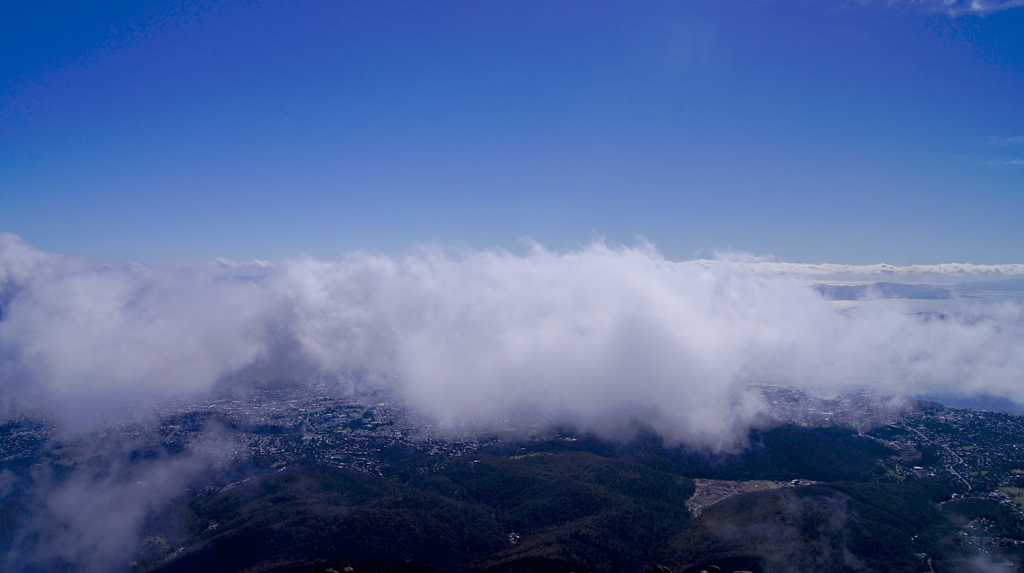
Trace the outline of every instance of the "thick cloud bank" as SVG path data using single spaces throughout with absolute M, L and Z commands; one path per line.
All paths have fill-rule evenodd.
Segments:
M 747 425 L 762 405 L 746 388 L 752 383 L 776 383 L 824 393 L 859 390 L 883 393 L 987 393 L 1024 402 L 1024 310 L 1018 302 L 953 300 L 941 314 L 914 312 L 897 304 L 868 305 L 840 311 L 793 275 L 764 272 L 751 263 L 720 261 L 671 262 L 650 247 L 612 248 L 598 243 L 577 251 L 556 253 L 537 247 L 523 257 L 503 251 L 446 252 L 426 249 L 402 258 L 356 253 L 329 262 L 311 259 L 244 264 L 221 261 L 207 265 L 99 265 L 39 251 L 10 234 L 0 236 L 0 391 L 8 413 L 44 403 L 85 412 L 105 405 L 202 392 L 225 378 L 306 376 L 317 372 L 397 391 L 412 407 L 447 424 L 482 423 L 526 414 L 610 433 L 631 413 L 640 412 L 668 439 L 716 448 Z

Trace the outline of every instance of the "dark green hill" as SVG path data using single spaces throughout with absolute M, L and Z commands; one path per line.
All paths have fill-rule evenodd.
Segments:
M 870 481 L 885 472 L 880 463 L 893 454 L 876 440 L 858 435 L 853 429 L 837 427 L 811 428 L 787 425 L 765 431 L 755 430 L 750 433 L 747 447 L 734 454 L 710 454 L 705 452 L 665 448 L 657 437 L 645 436 L 633 443 L 624 453 L 654 467 L 691 477 L 730 480 L 782 480 L 803 479 L 819 481 Z
M 414 488 L 398 485 L 376 477 L 325 467 L 296 467 L 243 485 L 209 498 L 194 500 L 192 504 L 197 543 L 194 549 L 167 564 L 164 571 L 220 571 L 263 570 L 327 559 L 357 561 L 385 557 L 448 569 L 464 567 L 478 552 L 500 550 L 502 533 L 495 521 L 479 506 Z
M 559 435 L 519 442 L 497 442 L 474 453 L 438 464 L 426 458 L 407 458 L 383 477 L 321 466 L 296 466 L 217 493 L 194 496 L 184 509 L 192 526 L 185 551 L 153 556 L 138 568 L 162 572 L 272 571 L 285 573 L 354 567 L 356 572 L 427 573 L 433 572 L 544 573 L 647 571 L 657 562 L 684 573 L 714 564 L 750 571 L 958 571 L 972 553 L 962 540 L 966 525 L 992 523 L 1002 535 L 1019 535 L 1019 520 L 1002 504 L 980 501 L 949 503 L 953 483 L 936 478 L 879 483 L 879 467 L 893 453 L 877 441 L 847 430 L 786 427 L 751 433 L 751 447 L 734 455 L 712 455 L 662 447 L 660 440 L 644 434 L 628 445 L 612 444 L 591 438 Z M 697 479 L 816 479 L 819 484 L 735 495 L 709 507 L 697 518 L 691 518 L 685 506 Z
M 947 528 L 947 520 L 935 502 L 951 493 L 940 481 L 931 480 L 904 484 L 841 483 L 757 492 L 732 497 L 711 507 L 694 523 L 694 527 L 671 540 L 671 563 L 680 564 L 711 562 L 727 557 L 758 556 L 766 568 L 773 570 L 813 571 L 856 571 L 917 572 L 926 563 L 917 555 L 924 553 L 938 560 L 956 553 L 938 543 L 941 532 Z
M 327 467 L 295 467 L 191 503 L 194 546 L 182 555 L 157 569 L 161 571 L 224 571 L 289 569 L 304 564 L 368 562 L 387 559 L 414 566 L 451 570 L 494 568 L 508 572 L 536 568 L 553 571 L 573 564 L 603 570 L 646 567 L 671 536 L 687 527 L 688 514 L 684 504 L 694 487 L 689 479 L 651 469 L 627 458 L 607 457 L 588 452 L 535 452 L 511 456 L 486 453 L 472 459 L 453 459 L 439 471 L 423 474 L 404 483 Z

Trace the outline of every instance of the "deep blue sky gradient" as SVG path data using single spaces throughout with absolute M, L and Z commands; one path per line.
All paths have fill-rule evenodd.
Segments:
M 330 258 L 354 249 L 402 253 L 420 243 L 519 249 L 527 237 L 555 249 L 576 247 L 598 237 L 627 245 L 644 236 L 671 258 L 689 258 L 731 248 L 790 261 L 855 263 L 1023 262 L 1024 248 L 1024 7 L 955 16 L 933 8 L 941 4 L 779 0 L 701 3 L 691 2 L 108 2 L 86 7 L 46 1 L 5 9 L 0 32 L 0 230 L 14 232 L 37 247 L 112 261 L 276 259 L 305 253 Z

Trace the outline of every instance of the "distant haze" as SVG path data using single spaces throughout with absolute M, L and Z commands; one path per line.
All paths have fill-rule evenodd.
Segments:
M 637 412 L 669 441 L 715 448 L 733 443 L 762 409 L 761 401 L 746 389 L 756 383 L 784 384 L 822 395 L 854 390 L 888 394 L 986 395 L 1024 403 L 1024 306 L 1016 299 L 952 297 L 940 313 L 920 312 L 897 301 L 839 310 L 795 272 L 780 273 L 748 256 L 681 262 L 667 260 L 651 245 L 615 248 L 596 243 L 575 251 L 553 252 L 536 245 L 524 256 L 498 250 L 447 251 L 428 247 L 401 257 L 350 253 L 333 260 L 306 259 L 245 263 L 103 265 L 37 250 L 12 234 L 0 235 L 0 396 L 7 414 L 45 406 L 64 413 L 69 421 L 87 422 L 116 406 L 205 393 L 219 383 L 321 376 L 393 391 L 418 411 L 448 425 L 483 424 L 527 415 L 613 435 Z M 959 265 L 957 277 L 965 281 L 992 276 L 991 268 Z M 1011 264 L 995 276 L 1021 272 Z

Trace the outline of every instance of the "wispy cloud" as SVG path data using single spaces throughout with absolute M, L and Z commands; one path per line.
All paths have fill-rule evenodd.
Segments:
M 61 478 L 57 478 L 41 467 L 33 476 L 32 496 L 18 522 L 19 527 L 0 555 L 0 564 L 5 571 L 38 571 L 59 568 L 57 564 L 73 564 L 76 571 L 95 573 L 126 570 L 125 564 L 139 550 L 141 526 L 184 491 L 189 483 L 206 472 L 219 461 L 228 459 L 228 450 L 217 443 L 195 445 L 177 456 L 143 460 L 132 460 L 131 439 L 113 444 L 89 444 L 89 453 L 93 461 L 103 460 L 102 464 L 83 464 Z
M 929 11 L 943 12 L 953 16 L 959 16 L 971 14 L 978 15 L 984 15 L 1019 7 L 1024 6 L 1024 0 L 888 0 L 887 4 L 891 6 L 903 6 L 917 8 Z
M 1024 165 L 1024 159 L 1015 156 L 1019 155 L 1016 148 L 1024 146 L 1024 136 L 992 136 L 985 143 L 986 147 L 983 154 L 991 158 L 980 161 L 981 165 L 992 166 L 1019 166 Z
M 988 141 L 992 145 L 1001 146 L 1024 145 L 1024 136 L 1018 136 L 1000 137 L 993 137 Z
M 1007 159 L 1005 160 L 990 160 L 983 162 L 984 165 L 993 166 L 1024 166 L 1024 159 Z

